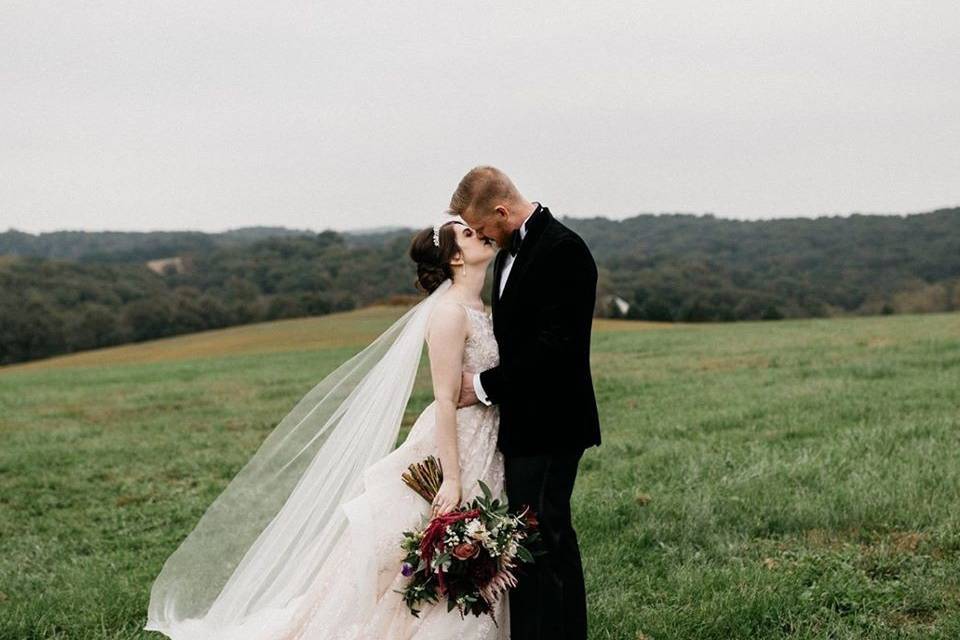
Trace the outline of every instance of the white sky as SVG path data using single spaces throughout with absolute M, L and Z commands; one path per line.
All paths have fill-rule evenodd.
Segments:
M 744 218 L 920 211 L 960 204 L 960 3 L 955 0 L 651 1 L 602 0 L 541 3 L 208 1 L 193 0 L 68 2 L 0 0 L 0 229 L 197 229 L 211 231 L 256 224 L 316 229 L 428 224 L 440 217 L 460 176 L 475 164 L 494 164 L 507 171 L 528 198 L 544 202 L 558 215 L 623 217 L 642 212 L 681 211 Z

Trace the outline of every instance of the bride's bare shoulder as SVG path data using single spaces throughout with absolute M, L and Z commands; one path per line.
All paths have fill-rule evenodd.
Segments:
M 465 310 L 460 303 L 447 296 L 438 301 L 428 320 L 427 327 L 427 338 L 435 340 L 461 340 L 468 334 L 468 321 Z

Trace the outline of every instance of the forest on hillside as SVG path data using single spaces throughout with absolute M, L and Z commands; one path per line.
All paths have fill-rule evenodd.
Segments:
M 324 314 L 391 300 L 406 302 L 415 294 L 413 266 L 406 254 L 412 230 L 391 229 L 360 233 L 315 232 L 274 227 L 257 227 L 214 234 L 195 232 L 98 232 L 64 231 L 34 235 L 12 230 L 0 234 L 0 364 L 13 363 L 62 353 L 270 319 Z M 960 207 L 904 216 L 860 215 L 744 221 L 686 214 L 644 214 L 623 220 L 563 218 L 564 223 L 580 233 L 592 250 L 600 268 L 597 314 L 664 321 L 705 322 L 960 310 Z M 148 261 L 177 258 L 151 266 Z

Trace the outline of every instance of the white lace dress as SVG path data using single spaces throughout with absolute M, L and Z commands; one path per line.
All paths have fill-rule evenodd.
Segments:
M 503 640 L 509 639 L 509 596 L 502 595 L 495 608 L 496 626 L 489 615 L 478 617 L 468 614 L 462 619 L 456 609 L 448 612 L 445 600 L 423 606 L 418 618 L 412 615 L 398 592 L 408 581 L 399 571 L 404 555 L 400 547 L 403 532 L 419 526 L 431 506 L 402 482 L 401 475 L 410 464 L 438 454 L 435 433 L 435 403 L 431 403 L 418 417 L 402 445 L 364 471 L 364 492 L 344 506 L 351 523 L 317 576 L 317 583 L 293 623 L 293 631 L 279 640 Z M 497 447 L 498 407 L 477 404 L 457 410 L 457 429 L 463 503 L 483 494 L 476 480 L 482 479 L 495 495 L 505 500 L 503 458 Z M 498 351 L 489 314 L 464 306 L 471 323 L 464 354 L 464 368 L 480 372 L 498 364 Z

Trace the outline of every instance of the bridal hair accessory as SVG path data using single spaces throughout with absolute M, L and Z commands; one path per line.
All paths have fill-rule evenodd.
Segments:
M 433 226 L 433 243 L 436 247 L 440 248 L 440 229 L 444 223 L 435 223 Z

